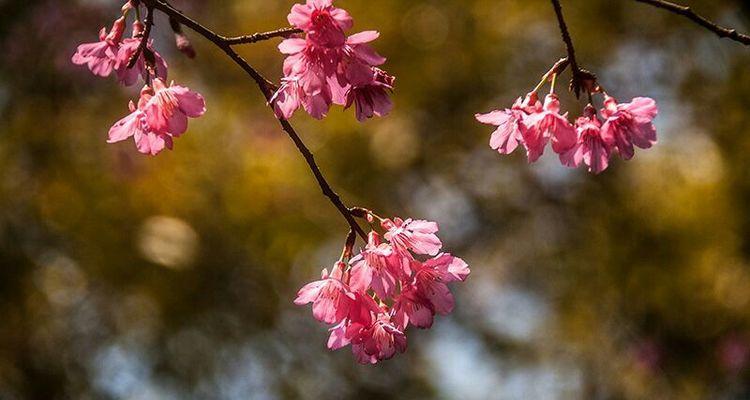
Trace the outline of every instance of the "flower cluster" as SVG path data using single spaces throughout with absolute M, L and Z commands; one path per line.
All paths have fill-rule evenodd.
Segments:
M 285 40 L 278 46 L 281 53 L 288 55 L 283 66 L 284 77 L 272 101 L 278 116 L 288 119 L 301 107 L 315 118 L 320 119 L 326 116 L 332 104 L 338 104 L 348 108 L 355 104 L 357 120 L 363 121 L 374 116 L 385 116 L 393 107 L 388 93 L 392 91 L 395 78 L 377 67 L 385 63 L 386 59 L 373 50 L 368 44 L 380 36 L 377 31 L 365 31 L 347 37 L 345 32 L 353 27 L 353 20 L 347 11 L 332 6 L 333 0 L 307 0 L 305 4 L 295 4 L 288 16 L 288 22 L 305 33 L 305 38 L 294 37 Z
M 130 0 L 122 7 L 122 16 L 115 21 L 110 32 L 106 33 L 106 28 L 101 29 L 98 42 L 80 44 L 72 58 L 73 64 L 86 65 L 93 74 L 103 77 L 109 77 L 114 71 L 119 82 L 126 86 L 134 85 L 141 76 L 146 83 L 141 91 L 137 106 L 132 100 L 129 104 L 130 114 L 113 125 L 109 132 L 108 143 L 115 143 L 132 137 L 140 153 L 155 155 L 165 148 L 172 149 L 173 139 L 187 130 L 187 117 L 196 118 L 205 114 L 205 103 L 201 95 L 179 85 L 166 86 L 167 64 L 158 52 L 154 50 L 152 40 L 145 36 L 144 24 L 138 18 L 132 23 L 132 37 L 123 39 L 126 28 L 126 16 L 136 8 Z
M 562 165 L 575 168 L 585 163 L 590 173 L 598 174 L 608 167 L 611 155 L 615 153 L 627 161 L 634 156 L 634 146 L 644 149 L 650 148 L 657 141 L 656 130 L 652 122 L 658 111 L 655 101 L 651 98 L 641 97 L 634 98 L 630 103 L 619 104 L 615 99 L 604 93 L 604 106 L 598 115 L 594 106 L 589 103 L 584 109 L 583 115 L 572 124 L 568 121 L 568 113 L 561 114 L 559 98 L 553 93 L 548 94 L 542 105 L 535 90 L 523 97 L 519 97 L 510 109 L 496 110 L 486 114 L 479 114 L 475 116 L 479 122 L 496 126 L 490 140 L 490 147 L 502 154 L 511 154 L 520 144 L 525 147 L 529 163 L 537 161 L 544 151 L 547 143 L 551 142 L 553 151 L 558 154 Z
M 461 259 L 446 253 L 440 253 L 442 243 L 436 234 L 439 226 L 434 222 L 420 220 L 378 219 L 384 232 L 382 236 L 373 230 L 368 234 L 368 242 L 361 252 L 346 262 L 346 251 L 342 259 L 335 263 L 330 273 L 324 269 L 321 280 L 306 284 L 298 293 L 295 304 L 301 305 L 312 303 L 313 316 L 320 321 L 332 325 L 327 347 L 334 350 L 350 345 L 357 361 L 364 364 L 374 364 L 381 360 L 385 360 L 405 351 L 407 343 L 405 332 L 407 327 L 431 328 L 435 314 L 448 315 L 454 308 L 454 299 L 447 285 L 451 282 L 464 281 L 470 273 L 468 265 Z M 372 220 L 373 216 L 369 214 L 368 219 Z

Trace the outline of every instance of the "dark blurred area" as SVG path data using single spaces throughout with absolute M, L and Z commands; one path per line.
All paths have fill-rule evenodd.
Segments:
M 457 310 L 427 331 L 408 330 L 409 352 L 377 366 L 357 365 L 348 350 L 328 352 L 326 327 L 314 321 L 308 309 L 291 304 L 296 290 L 337 259 L 347 231 L 346 224 L 323 196 L 299 154 L 277 125 L 253 83 L 215 47 L 188 31 L 199 56 L 190 61 L 175 50 L 167 20 L 158 16 L 155 29 L 156 46 L 170 64 L 170 78 L 205 94 L 208 110 L 175 144 L 175 150 L 153 158 L 138 154 L 132 143 L 106 144 L 108 127 L 127 113 L 127 104 L 139 91 L 94 76 L 69 61 L 78 43 L 90 41 L 117 16 L 120 0 L 0 0 L 0 388 L 1 399 L 482 399 L 748 399 L 750 390 L 750 48 L 716 36 L 681 17 L 633 1 L 567 0 L 562 2 L 581 64 L 596 73 L 610 94 L 626 102 L 634 96 L 653 96 L 660 105 L 658 145 L 627 162 L 618 160 L 600 177 L 562 168 L 551 154 L 530 166 L 522 153 L 501 157 L 487 146 L 491 129 L 474 121 L 474 113 L 507 106 L 527 91 L 564 52 L 550 3 L 544 0 L 336 1 L 355 17 L 355 30 L 378 29 L 382 35 L 374 46 L 390 60 L 385 67 L 397 77 L 396 107 L 391 116 L 359 125 L 350 111 L 335 110 L 322 123 L 300 113 L 292 121 L 316 154 L 322 168 L 348 204 L 368 207 L 384 214 L 439 220 L 446 248 L 471 264 L 472 276 L 456 288 Z M 219 32 L 231 35 L 282 28 L 293 1 L 237 0 L 173 1 L 174 5 Z M 750 31 L 750 5 L 744 1 L 683 0 L 711 19 L 745 32 Z M 276 40 L 244 47 L 241 53 L 268 77 L 279 79 L 282 59 Z M 564 107 L 576 116 L 584 104 L 563 94 Z

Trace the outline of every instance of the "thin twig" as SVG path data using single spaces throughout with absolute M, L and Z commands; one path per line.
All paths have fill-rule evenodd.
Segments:
M 247 44 L 255 43 L 260 41 L 267 40 L 277 37 L 288 37 L 294 34 L 302 33 L 301 29 L 291 27 L 287 27 L 267 32 L 257 33 L 235 37 L 230 37 L 224 38 L 225 42 L 230 45 Z
M 129 60 L 127 66 L 128 69 L 132 68 L 136 65 L 137 61 L 142 53 L 146 51 L 151 31 L 153 24 L 153 7 L 147 5 L 147 14 L 144 23 L 145 27 L 141 37 L 141 41 L 138 47 Z
M 692 11 L 691 7 L 669 2 L 662 0 L 635 0 L 635 1 L 646 4 L 669 11 L 676 14 L 681 15 L 691 20 L 697 24 L 713 32 L 721 38 L 728 38 L 745 45 L 750 45 L 750 35 L 740 33 L 735 30 L 737 29 L 723 27 Z
M 556 14 L 563 41 L 566 45 L 567 57 L 571 67 L 572 76 L 571 85 L 572 90 L 578 99 L 580 94 L 582 82 L 581 81 L 581 69 L 580 69 L 575 56 L 575 50 L 566 24 L 564 18 L 559 0 L 551 0 L 554 9 Z
M 156 9 L 207 39 L 222 50 L 254 80 L 273 111 L 272 99 L 274 91 L 274 85 L 263 76 L 238 54 L 233 49 L 226 38 L 212 31 L 179 11 L 163 0 L 141 0 L 147 7 Z M 316 162 L 312 153 L 288 121 L 280 117 L 273 112 L 282 128 L 292 140 L 297 148 L 304 158 L 316 179 L 323 193 L 331 202 L 346 220 L 352 230 L 358 234 L 363 240 L 367 240 L 366 234 L 358 224 L 347 207 L 342 201 L 339 196 L 332 188 L 325 178 Z

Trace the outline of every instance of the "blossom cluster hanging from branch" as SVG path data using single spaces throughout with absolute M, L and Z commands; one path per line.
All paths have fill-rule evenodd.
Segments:
M 333 6 L 333 0 L 310 0 L 293 6 L 287 18 L 291 26 L 270 31 L 234 37 L 221 36 L 177 10 L 167 0 L 128 0 L 109 32 L 103 27 L 96 42 L 80 44 L 71 61 L 87 67 L 95 76 L 106 77 L 114 74 L 118 82 L 128 87 L 144 80 L 138 100 L 128 102 L 129 114 L 112 125 L 107 142 L 114 143 L 133 138 L 138 152 L 153 155 L 174 147 L 174 139 L 187 131 L 188 119 L 202 117 L 206 112 L 205 100 L 200 94 L 176 83 L 167 84 L 168 64 L 155 49 L 151 38 L 155 11 L 167 16 L 179 52 L 192 59 L 196 53 L 183 27 L 190 29 L 219 48 L 253 80 L 282 128 L 304 158 L 322 192 L 350 227 L 341 256 L 329 272 L 324 268 L 321 279 L 301 288 L 294 302 L 300 305 L 311 303 L 314 318 L 331 326 L 328 347 L 333 350 L 349 345 L 360 363 L 373 364 L 406 350 L 406 328 L 431 328 L 435 315 L 447 315 L 454 309 L 454 298 L 447 283 L 464 281 L 470 272 L 467 262 L 442 251 L 437 222 L 381 217 L 366 208 L 347 206 L 327 181 L 313 155 L 288 120 L 300 107 L 317 120 L 325 117 L 333 104 L 354 108 L 358 121 L 388 114 L 393 106 L 390 97 L 396 79 L 380 68 L 387 61 L 369 45 L 380 36 L 377 31 L 366 31 L 347 36 L 354 23 L 349 12 Z M 551 0 L 567 53 L 542 78 L 538 85 L 509 108 L 475 116 L 480 122 L 497 126 L 489 145 L 501 154 L 508 154 L 523 145 L 530 163 L 539 159 L 548 143 L 566 167 L 585 165 L 592 174 L 605 170 L 613 153 L 627 160 L 634 156 L 634 147 L 646 149 L 656 143 L 656 130 L 652 122 L 658 111 L 654 100 L 640 96 L 627 103 L 619 103 L 600 86 L 595 75 L 579 66 L 559 0 Z M 275 38 L 283 38 L 278 50 L 286 56 L 279 86 L 273 84 L 236 52 L 233 47 Z M 748 36 L 720 26 L 693 12 L 690 8 L 661 0 L 635 0 L 682 15 L 720 36 L 750 45 Z M 557 79 L 569 66 L 572 74 L 569 89 L 576 97 L 585 92 L 589 101 L 573 124 L 566 114 L 560 114 L 560 103 L 555 90 Z M 542 103 L 537 92 L 548 82 L 551 90 Z M 603 96 L 601 110 L 594 107 L 594 94 Z M 354 250 L 358 237 L 364 246 L 356 256 Z M 128 18 L 132 18 L 130 37 L 125 38 Z M 369 226 L 367 233 L 358 220 Z

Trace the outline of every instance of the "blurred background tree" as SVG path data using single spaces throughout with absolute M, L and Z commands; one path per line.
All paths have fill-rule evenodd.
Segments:
M 335 111 L 322 123 L 300 114 L 293 119 L 335 187 L 351 204 L 366 205 L 384 215 L 405 215 L 438 220 L 448 248 L 468 261 L 474 273 L 457 291 L 457 312 L 428 331 L 410 330 L 408 353 L 375 367 L 356 365 L 347 351 L 327 352 L 325 328 L 291 303 L 296 290 L 337 257 L 347 228 L 322 195 L 290 141 L 278 128 L 253 83 L 212 45 L 192 34 L 199 58 L 191 62 L 174 51 L 166 19 L 157 19 L 157 43 L 172 65 L 171 77 L 203 92 L 209 110 L 170 151 L 153 158 L 140 156 L 130 144 L 106 145 L 106 131 L 138 92 L 92 76 L 69 61 L 77 43 L 94 39 L 98 28 L 113 19 L 121 3 L 105 0 L 0 2 L 0 316 L 0 399 L 307 399 L 330 398 L 561 399 L 740 399 L 750 397 L 750 156 L 750 50 L 736 43 L 720 39 L 682 18 L 632 1 L 575 0 L 562 1 L 581 64 L 596 73 L 609 92 L 623 101 L 642 94 L 660 102 L 659 145 L 627 162 L 618 161 L 600 177 L 562 168 L 549 154 L 538 164 L 528 166 L 522 153 L 502 158 L 487 147 L 490 131 L 473 120 L 473 114 L 506 105 L 533 86 L 550 64 L 565 54 L 548 0 L 511 0 L 339 1 L 356 18 L 355 30 L 380 29 L 377 49 L 389 58 L 388 69 L 397 76 L 396 107 L 391 116 L 361 125 L 348 113 Z M 292 1 L 174 0 L 175 5 L 221 33 L 240 34 L 283 27 Z M 748 32 L 750 7 L 744 1 L 689 0 L 690 5 L 713 20 Z M 242 48 L 242 54 L 269 77 L 279 78 L 282 57 L 272 41 Z M 562 96 L 568 109 L 581 109 L 572 96 Z

